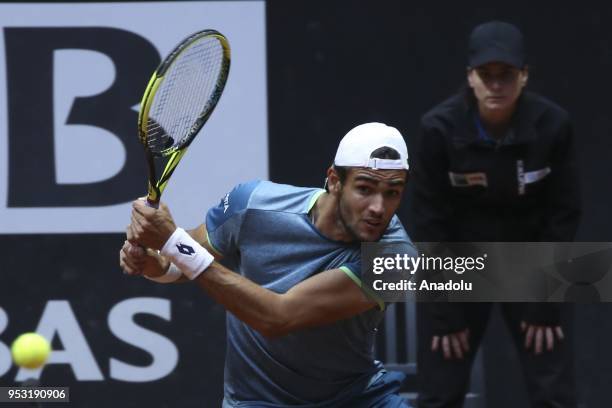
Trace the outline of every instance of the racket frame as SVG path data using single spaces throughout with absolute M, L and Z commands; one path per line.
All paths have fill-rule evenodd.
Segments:
M 157 208 L 162 194 L 170 178 L 188 147 L 211 115 L 219 100 L 224 89 L 229 72 L 231 57 L 229 43 L 225 36 L 215 30 L 207 29 L 192 34 L 179 43 L 160 64 L 154 72 L 148 83 L 142 98 L 138 118 L 138 132 L 139 138 L 145 149 L 148 171 L 148 190 L 147 201 L 150 206 Z M 204 37 L 215 37 L 220 43 L 223 50 L 223 55 L 220 72 L 213 93 L 206 103 L 201 113 L 189 130 L 186 136 L 181 138 L 178 144 L 158 152 L 151 151 L 147 143 L 147 127 L 150 109 L 157 91 L 164 79 L 166 73 L 174 61 L 195 42 Z M 170 157 L 158 179 L 155 167 L 155 158 Z

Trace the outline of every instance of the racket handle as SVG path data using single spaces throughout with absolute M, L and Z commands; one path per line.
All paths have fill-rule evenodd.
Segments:
M 159 207 L 159 202 L 156 202 L 149 200 L 147 197 L 146 201 L 146 205 L 151 208 L 158 209 Z
M 145 199 L 145 203 L 148 207 L 152 208 L 157 209 L 159 208 L 159 202 L 152 201 L 147 197 L 146 201 Z M 146 247 L 139 245 L 139 247 L 143 249 L 146 253 Z

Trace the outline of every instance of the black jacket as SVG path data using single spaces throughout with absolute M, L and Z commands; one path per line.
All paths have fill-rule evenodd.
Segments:
M 520 98 L 509 132 L 499 141 L 488 138 L 480 132 L 477 123 L 477 107 L 470 97 L 460 93 L 448 99 L 423 116 L 419 138 L 412 153 L 411 176 L 414 192 L 411 202 L 415 229 L 412 235 L 416 242 L 449 242 L 572 241 L 579 223 L 580 211 L 580 197 L 578 175 L 573 144 L 573 131 L 567 112 L 552 102 L 536 94 L 525 92 Z M 529 316 L 532 323 L 556 323 L 555 306 L 548 305 L 540 316 Z

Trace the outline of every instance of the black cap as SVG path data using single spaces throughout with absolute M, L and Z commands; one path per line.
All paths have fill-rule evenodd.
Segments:
M 525 67 L 525 56 L 523 40 L 523 36 L 519 29 L 513 25 L 508 23 L 497 21 L 492 21 L 477 26 L 472 32 L 469 38 L 469 67 L 475 67 L 492 62 L 500 62 L 508 64 L 521 69 Z

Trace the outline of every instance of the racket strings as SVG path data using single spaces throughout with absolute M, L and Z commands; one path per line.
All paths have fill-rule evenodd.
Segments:
M 183 143 L 185 138 L 192 136 L 191 129 L 212 102 L 222 70 L 224 51 L 219 39 L 208 37 L 194 43 L 180 54 L 168 70 L 154 98 L 151 108 L 147 125 L 147 144 L 152 151 L 159 152 L 172 146 Z

